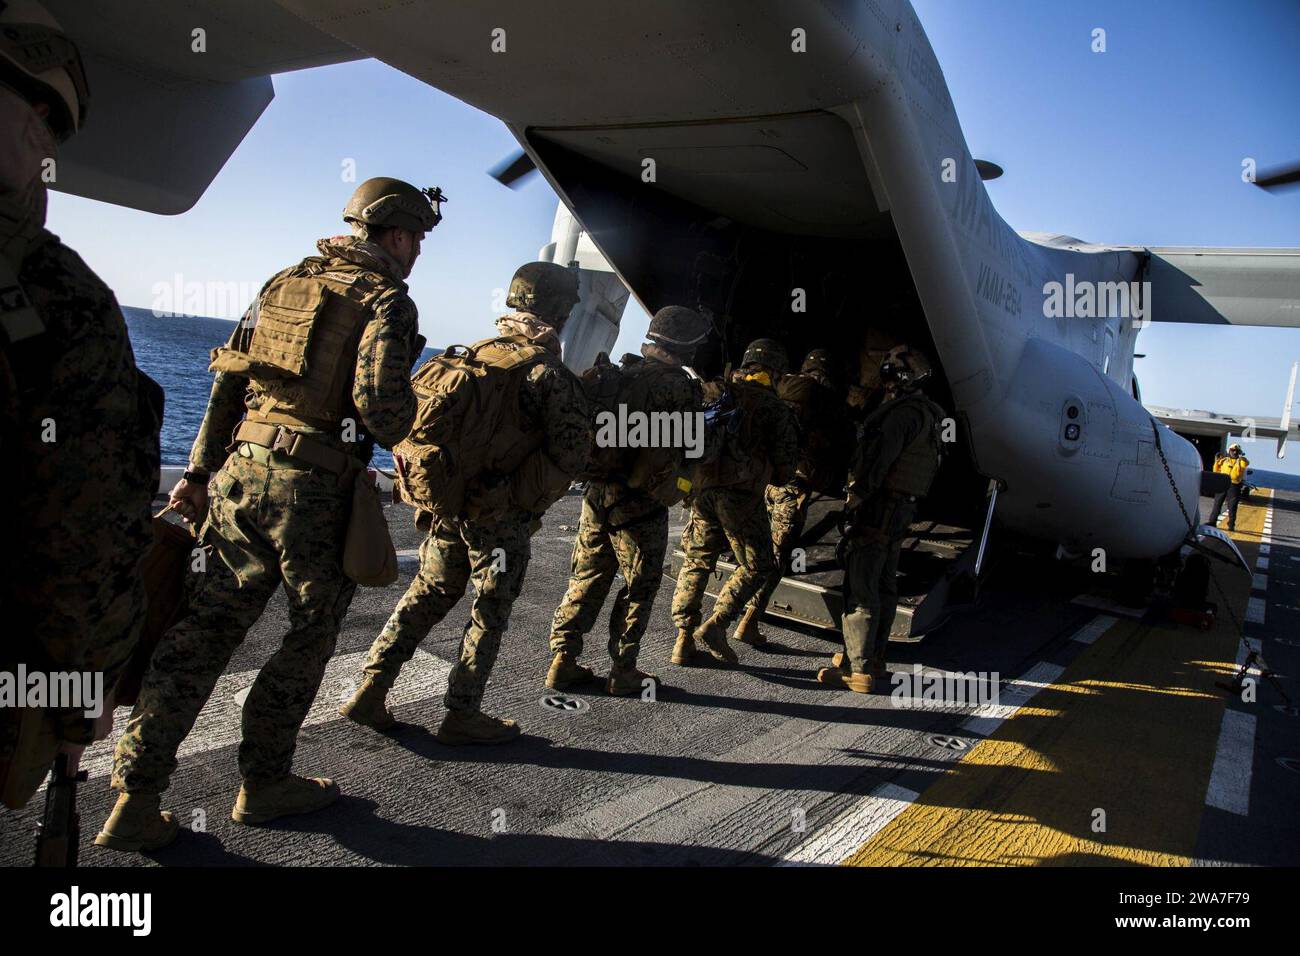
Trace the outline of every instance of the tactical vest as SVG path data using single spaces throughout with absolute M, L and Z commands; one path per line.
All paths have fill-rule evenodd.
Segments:
M 919 497 L 927 495 L 940 466 L 943 449 L 940 431 L 944 414 L 943 409 L 922 393 L 910 393 L 884 405 L 871 415 L 864 424 L 864 430 L 879 426 L 883 419 L 905 403 L 911 403 L 922 412 L 924 423 L 919 433 L 900 453 L 883 479 L 882 488 L 887 491 Z
M 467 494 L 477 487 L 491 486 L 510 477 L 541 444 L 544 436 L 539 423 L 524 421 L 519 395 L 531 369 L 540 364 L 561 365 L 559 356 L 522 336 L 500 336 L 468 346 L 453 346 L 422 365 L 411 381 L 419 403 L 411 434 L 393 448 L 399 471 L 398 486 L 405 500 L 418 508 L 446 517 L 464 517 Z
M 722 449 L 715 459 L 697 469 L 695 481 L 700 488 L 721 487 L 760 492 L 766 486 L 771 469 L 770 461 L 757 425 L 758 414 L 764 403 L 776 399 L 768 386 L 736 379 L 727 386 L 733 396 L 738 412 L 739 423 L 735 431 L 725 437 Z
M 344 418 L 357 416 L 351 397 L 359 342 L 376 298 L 393 285 L 391 280 L 354 264 L 312 258 L 304 260 L 305 276 L 296 269 L 273 278 L 263 290 L 253 310 L 251 335 L 243 339 L 243 349 L 229 345 L 213 350 L 210 369 L 246 376 L 256 400 L 250 402 L 249 421 L 296 426 L 336 433 Z

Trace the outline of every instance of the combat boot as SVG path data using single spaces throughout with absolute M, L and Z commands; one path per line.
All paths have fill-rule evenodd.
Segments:
M 448 710 L 436 734 L 436 739 L 441 743 L 449 745 L 498 744 L 510 742 L 518 738 L 521 732 L 515 721 L 498 719 L 478 711 Z
M 885 660 L 873 657 L 869 665 L 869 671 L 875 683 L 880 683 L 888 679 L 889 674 Z M 839 652 L 832 656 L 831 667 L 848 670 L 849 666 L 844 652 Z
M 334 780 L 327 778 L 306 778 L 291 774 L 272 783 L 250 785 L 247 781 L 241 787 L 231 816 L 234 822 L 249 825 L 263 824 L 284 816 L 310 813 L 327 807 L 339 798 L 340 791 Z
M 870 674 L 851 673 L 838 667 L 822 668 L 818 673 L 817 678 L 819 682 L 825 685 L 839 689 L 847 689 L 860 694 L 871 694 L 873 686 L 873 680 Z
M 339 708 L 339 713 L 350 720 L 381 732 L 389 730 L 396 726 L 398 722 L 388 710 L 385 705 L 388 689 L 380 684 L 372 677 L 367 677 L 354 695 Z
M 760 615 L 756 608 L 747 605 L 735 629 L 731 639 L 755 647 L 761 647 L 768 643 L 767 638 L 760 632 L 759 625 Z
M 152 851 L 168 845 L 177 837 L 179 824 L 171 812 L 160 810 L 160 796 L 155 794 L 136 794 L 122 793 L 93 843 L 99 846 L 122 851 Z
M 690 666 L 696 650 L 695 641 L 689 628 L 680 628 L 672 651 L 671 662 L 679 666 Z
M 710 617 L 696 632 L 695 640 L 704 645 L 715 659 L 730 664 L 737 664 L 739 660 L 738 656 L 728 643 L 725 627 L 718 623 L 715 618 Z
M 562 691 L 576 685 L 593 681 L 596 677 L 592 670 L 578 662 L 576 656 L 569 652 L 562 652 L 556 653 L 548 671 L 545 681 L 545 686 L 553 690 Z
M 634 666 L 624 668 L 616 665 L 611 668 L 607 683 L 607 691 L 610 695 L 627 697 L 640 695 L 645 688 L 645 681 L 652 681 L 657 692 L 661 682 L 657 676 L 640 671 Z

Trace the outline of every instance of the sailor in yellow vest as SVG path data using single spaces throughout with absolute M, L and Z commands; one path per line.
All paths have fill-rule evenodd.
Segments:
M 343 572 L 342 559 L 354 478 L 377 444 L 390 448 L 409 433 L 417 407 L 409 370 L 421 347 L 416 310 L 405 285 L 425 234 L 438 223 L 440 193 L 387 177 L 362 182 L 343 211 L 354 234 L 319 240 L 319 254 L 270 278 L 211 365 L 216 374 L 211 397 L 184 476 L 170 494 L 177 511 L 191 523 L 206 519 L 201 536 L 211 550 L 190 597 L 188 615 L 162 637 L 139 693 L 137 706 L 117 747 L 112 785 L 123 793 L 95 843 L 117 850 L 148 850 L 164 845 L 177 835 L 178 821 L 159 808 L 181 745 L 234 652 L 280 586 L 287 592 L 290 629 L 253 684 L 242 708 L 242 737 L 238 758 L 243 783 L 231 816 L 238 823 L 260 824 L 284 815 L 318 810 L 337 799 L 340 789 L 328 778 L 303 778 L 291 773 L 297 734 L 315 697 L 356 586 Z
M 1240 444 L 1234 443 L 1229 446 L 1227 453 L 1216 456 L 1213 470 L 1217 473 L 1227 475 L 1231 481 L 1227 489 L 1214 497 L 1209 524 L 1216 525 L 1225 506 L 1227 510 L 1227 526 L 1229 531 L 1234 531 L 1238 506 L 1241 500 L 1244 481 L 1250 462 L 1244 455 Z
M 498 336 L 464 349 L 470 359 L 436 357 L 417 373 L 418 379 L 432 366 L 446 366 L 450 377 L 471 364 L 490 388 L 476 393 L 472 423 L 463 419 L 448 428 L 448 444 L 425 459 L 417 441 L 427 422 L 440 419 L 438 392 L 429 404 L 422 400 L 415 430 L 397 451 L 405 498 L 417 504 L 417 524 L 428 531 L 416 576 L 368 652 L 362 685 L 340 712 L 359 724 L 383 731 L 397 724 L 384 702 L 401 669 L 433 627 L 455 607 L 472 581 L 476 593 L 444 700 L 446 712 L 435 739 L 449 745 L 506 743 L 521 735 L 517 722 L 482 713 L 481 703 L 515 600 L 519 597 L 530 557 L 530 538 L 548 507 L 562 496 L 587 461 L 593 442 L 593 419 L 579 380 L 561 361 L 559 333 L 579 298 L 576 272 L 553 263 L 532 262 L 517 269 L 505 304 L 516 311 L 497 319 Z M 461 500 L 446 504 L 446 478 L 466 482 Z M 450 459 L 462 464 L 431 482 L 426 480 L 433 467 Z M 491 421 L 492 433 L 480 434 L 475 425 Z M 469 475 L 467 461 L 477 461 L 480 469 Z

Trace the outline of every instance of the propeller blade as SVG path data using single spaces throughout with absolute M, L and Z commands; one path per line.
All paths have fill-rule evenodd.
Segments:
M 511 188 L 518 188 L 529 175 L 536 172 L 536 166 L 531 158 L 524 151 L 520 150 L 500 163 L 489 171 L 490 175 L 504 185 Z
M 1278 167 L 1266 171 L 1264 175 L 1256 177 L 1255 185 L 1265 189 L 1271 189 L 1281 186 L 1300 183 L 1300 162 L 1287 167 Z

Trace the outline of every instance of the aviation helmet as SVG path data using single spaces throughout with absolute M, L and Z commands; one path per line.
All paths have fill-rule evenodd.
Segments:
M 742 358 L 742 367 L 754 364 L 765 366 L 778 374 L 785 374 L 789 369 L 789 363 L 787 351 L 781 343 L 771 338 L 761 338 L 753 341 L 747 346 Z
M 905 344 L 896 346 L 887 353 L 882 363 L 880 371 L 882 380 L 888 384 L 894 384 L 903 389 L 915 389 L 932 374 L 932 367 L 927 355 Z
M 508 307 L 531 313 L 543 319 L 564 319 L 579 301 L 579 276 L 576 268 L 568 268 L 552 262 L 535 261 L 520 266 L 513 276 L 506 301 Z
M 681 306 L 667 306 L 658 310 L 652 318 L 646 335 L 647 339 L 674 352 L 688 351 L 705 342 L 711 328 L 707 319 L 694 309 Z
M 803 361 L 800 371 L 803 373 L 818 372 L 832 379 L 836 378 L 836 364 L 832 358 L 830 351 L 826 349 L 814 349 L 807 354 Z
M 27 100 L 47 102 L 50 110 L 47 123 L 60 143 L 71 137 L 85 121 L 89 96 L 88 84 L 78 48 L 64 32 L 56 19 L 36 0 L 0 0 L 0 83 L 9 86 Z
M 386 177 L 375 177 L 362 182 L 354 191 L 343 212 L 343 220 L 348 223 L 359 223 L 371 226 L 404 228 L 412 232 L 427 233 L 441 221 L 440 203 L 447 200 L 439 187 L 420 189 L 402 180 Z
M 1242 453 L 1242 446 L 1238 443 L 1233 443 L 1229 445 L 1228 450 L 1229 453 L 1235 452 Z

